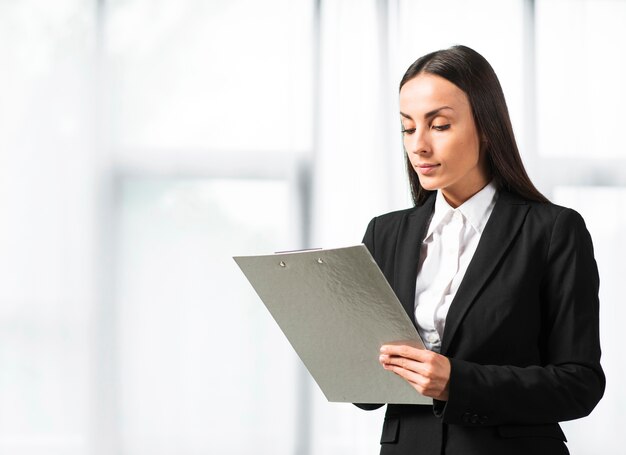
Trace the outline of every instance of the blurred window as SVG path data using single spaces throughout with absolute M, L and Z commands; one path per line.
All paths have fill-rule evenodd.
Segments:
M 114 147 L 135 155 L 146 149 L 197 149 L 222 151 L 241 150 L 295 152 L 309 151 L 312 143 L 312 2 L 308 0 L 212 0 L 161 1 L 145 0 L 107 0 L 104 32 L 106 69 L 112 97 L 110 103 Z
M 91 335 L 89 331 L 92 291 L 92 228 L 93 202 L 90 184 L 92 156 L 88 148 L 91 144 L 91 71 L 95 38 L 95 2 L 80 0 L 22 0 L 0 2 L 0 179 L 0 454 L 40 454 L 82 455 L 89 450 L 90 414 L 90 379 Z
M 289 185 L 284 181 L 193 179 L 158 177 L 122 179 L 118 209 L 117 271 L 116 275 L 120 417 L 123 453 L 133 454 L 260 453 L 293 454 L 296 432 L 297 356 L 234 262 L 231 256 L 271 252 L 283 248 L 290 236 L 291 225 Z
M 301 363 L 232 259 L 232 255 L 258 254 L 301 247 L 302 235 L 295 167 L 288 164 L 311 152 L 313 124 L 313 2 L 306 0 L 235 0 L 201 1 L 107 0 L 104 7 L 103 80 L 110 98 L 103 106 L 107 112 L 105 130 L 117 170 L 122 176 L 118 206 L 115 211 L 119 232 L 116 242 L 116 328 L 118 393 L 122 450 L 126 453 L 292 453 L 300 442 Z
M 595 165 L 605 158 L 626 158 L 626 146 L 623 141 L 617 141 L 618 133 L 623 126 L 624 110 L 626 103 L 626 54 L 622 46 L 626 41 L 626 0 L 536 0 L 536 29 L 537 119 L 538 151 L 542 157 L 562 157 L 588 159 Z

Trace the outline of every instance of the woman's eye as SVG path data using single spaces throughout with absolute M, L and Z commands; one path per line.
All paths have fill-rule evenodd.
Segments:
M 446 130 L 450 128 L 450 124 L 444 124 L 442 125 L 432 125 L 432 128 L 436 130 L 437 131 L 442 131 Z
M 405 129 L 404 127 L 401 131 L 402 134 L 413 134 L 416 130 L 415 128 L 411 128 Z

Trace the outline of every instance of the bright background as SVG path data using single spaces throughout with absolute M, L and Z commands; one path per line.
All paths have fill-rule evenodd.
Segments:
M 626 0 L 617 0 L 129 0 L 0 0 L 0 445 L 0 453 L 10 455 L 320 454 L 377 454 L 383 410 L 366 413 L 348 404 L 328 404 L 230 257 L 315 246 L 328 247 L 358 243 L 371 216 L 410 205 L 404 173 L 397 110 L 397 85 L 407 66 L 424 53 L 460 42 L 475 48 L 492 63 L 504 87 L 524 160 L 537 186 L 554 201 L 580 210 L 593 236 L 601 277 L 601 323 L 604 366 L 608 377 L 607 394 L 589 418 L 564 424 L 572 454 L 620 453 L 626 410 L 623 326 L 626 314 L 620 289 L 626 252 L 626 142 L 623 137 L 626 101 Z

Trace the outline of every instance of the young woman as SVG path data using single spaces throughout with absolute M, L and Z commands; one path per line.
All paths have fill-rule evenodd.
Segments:
M 420 393 L 433 399 L 433 406 L 388 404 L 381 440 L 381 454 L 468 455 L 567 454 L 566 439 L 557 422 L 587 416 L 604 394 L 605 378 L 600 364 L 598 275 L 590 236 L 579 213 L 550 203 L 531 183 L 521 161 L 501 86 L 491 66 L 480 54 L 462 45 L 423 56 L 410 66 L 400 84 L 400 112 L 407 167 L 415 208 L 374 217 L 363 239 L 417 327 L 427 349 L 393 345 L 381 346 L 380 359 L 382 367 L 402 377 Z M 358 405 L 368 410 L 383 405 Z

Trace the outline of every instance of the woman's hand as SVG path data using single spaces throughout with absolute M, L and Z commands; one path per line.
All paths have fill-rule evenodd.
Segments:
M 385 369 L 395 373 L 404 379 L 422 395 L 443 401 L 448 401 L 449 382 L 451 369 L 450 362 L 448 358 L 435 352 L 406 345 L 396 345 L 388 344 L 381 347 L 379 361 Z

